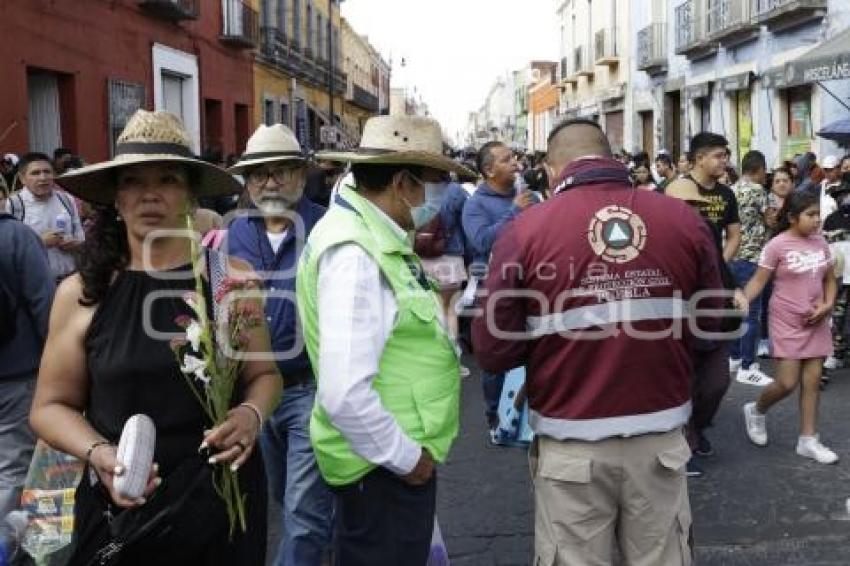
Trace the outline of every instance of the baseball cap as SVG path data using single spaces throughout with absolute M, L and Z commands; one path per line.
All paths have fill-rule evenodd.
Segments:
M 12 153 L 8 153 L 3 156 L 3 160 L 8 162 L 12 164 L 13 166 L 17 166 L 17 165 L 19 161 L 19 157 L 15 154 Z
M 834 169 L 839 165 L 839 161 L 837 157 L 833 155 L 828 155 L 830 156 L 825 157 L 822 163 L 822 169 Z

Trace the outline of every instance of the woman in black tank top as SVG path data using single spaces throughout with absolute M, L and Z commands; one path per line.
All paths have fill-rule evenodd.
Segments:
M 92 232 L 79 259 L 79 273 L 65 280 L 57 292 L 30 420 L 39 436 L 56 448 L 86 461 L 86 471 L 76 493 L 74 532 L 69 565 L 141 564 L 264 565 L 266 541 L 266 484 L 256 440 L 263 420 L 277 404 L 282 381 L 273 361 L 245 361 L 241 367 L 240 378 L 227 420 L 215 429 L 184 379 L 168 339 L 183 332 L 174 319 L 193 313 L 181 296 L 195 289 L 190 242 L 186 235 L 164 233 L 156 237 L 155 230 L 178 230 L 186 226 L 186 216 L 197 196 L 213 196 L 235 192 L 241 187 L 226 172 L 188 157 L 188 136 L 173 116 L 141 111 L 130 122 L 118 142 L 118 159 L 75 171 L 62 181 L 70 192 L 100 205 Z M 127 418 L 140 413 L 151 417 L 156 427 L 155 466 L 143 498 L 131 501 L 118 495 L 112 486 L 118 463 L 116 446 Z M 213 487 L 211 467 L 205 460 L 212 454 L 219 465 L 236 465 L 247 512 L 247 532 L 230 535 L 226 506 Z M 267 327 L 253 328 L 246 350 L 257 352 L 270 350 Z M 250 277 L 250 268 L 236 260 L 228 260 L 231 271 Z M 214 304 L 209 282 L 204 283 L 207 305 Z M 202 443 L 208 444 L 210 453 L 198 450 Z M 152 510 L 166 510 L 155 517 Z

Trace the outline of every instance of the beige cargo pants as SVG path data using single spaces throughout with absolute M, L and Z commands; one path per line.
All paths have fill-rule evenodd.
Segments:
M 692 565 L 691 518 L 685 470 L 691 452 L 681 431 L 676 431 L 625 438 L 613 438 L 595 442 L 559 441 L 546 437 L 536 437 L 530 452 L 530 465 L 535 494 L 535 566 L 610 566 L 615 540 L 625 566 L 688 566 Z

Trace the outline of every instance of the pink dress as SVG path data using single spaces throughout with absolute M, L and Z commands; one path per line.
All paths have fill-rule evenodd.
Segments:
M 833 350 L 829 316 L 815 326 L 806 325 L 806 318 L 823 298 L 823 282 L 826 271 L 832 268 L 833 261 L 828 244 L 822 235 L 818 234 L 803 238 L 785 231 L 774 238 L 765 246 L 758 265 L 773 271 L 774 290 L 769 305 L 769 331 L 774 357 L 786 359 L 805 359 L 832 356 Z

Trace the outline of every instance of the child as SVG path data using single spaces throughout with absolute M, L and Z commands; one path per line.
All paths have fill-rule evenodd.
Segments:
M 656 191 L 657 187 L 652 180 L 651 172 L 648 163 L 642 162 L 636 165 L 633 171 L 634 177 L 634 184 L 636 188 L 651 191 Z
M 799 455 L 827 464 L 838 462 L 838 455 L 821 443 L 816 432 L 820 382 L 824 359 L 833 353 L 829 316 L 835 300 L 837 288 L 832 268 L 833 261 L 828 244 L 820 233 L 819 196 L 802 190 L 788 196 L 780 213 L 777 234 L 764 248 L 756 274 L 746 286 L 744 293 L 748 301 L 756 299 L 770 278 L 774 277 L 774 287 L 769 309 L 769 331 L 777 367 L 775 381 L 764 389 L 757 402 L 747 403 L 743 409 L 747 434 L 753 443 L 760 446 L 767 445 L 765 414 L 769 408 L 792 393 L 802 381 L 800 404 L 801 431 L 796 450 Z

